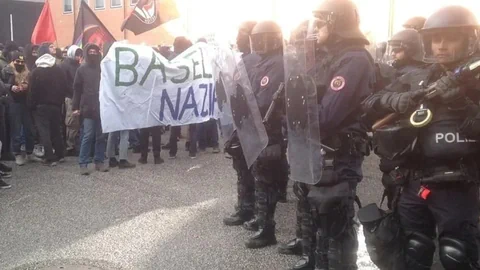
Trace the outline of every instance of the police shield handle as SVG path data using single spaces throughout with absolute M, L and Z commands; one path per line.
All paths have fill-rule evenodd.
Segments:
M 276 106 L 276 104 L 278 100 L 281 96 L 283 92 L 285 86 L 283 82 L 282 83 L 281 82 L 277 91 L 276 91 L 274 95 L 271 103 L 264 117 L 263 122 L 263 123 L 267 123 L 271 116 Z

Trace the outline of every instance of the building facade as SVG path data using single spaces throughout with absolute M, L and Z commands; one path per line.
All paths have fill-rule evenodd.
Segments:
M 36 0 L 21 1 L 17 0 L 0 0 L 0 43 L 4 43 L 9 40 L 13 40 L 21 46 L 23 46 L 30 42 L 32 32 L 34 28 L 43 6 L 43 2 Z
M 153 46 L 166 44 L 171 45 L 174 37 L 161 26 L 152 30 L 136 36 L 131 32 L 127 30 L 121 31 L 121 25 L 125 18 L 129 16 L 138 0 L 49 0 L 57 37 L 57 42 L 59 47 L 63 47 L 72 44 L 75 21 L 79 13 L 80 1 L 85 1 L 94 12 L 99 19 L 116 39 L 118 41 L 123 40 L 127 40 L 131 43 L 136 44 L 145 44 Z

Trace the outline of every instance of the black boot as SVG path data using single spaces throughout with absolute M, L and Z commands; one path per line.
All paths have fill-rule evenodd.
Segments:
M 247 248 L 252 249 L 256 249 L 266 247 L 270 245 L 275 245 L 277 242 L 275 234 L 275 225 L 273 224 L 269 224 L 262 227 L 260 227 L 258 232 L 254 234 L 251 238 L 247 240 L 245 244 Z
M 0 171 L 5 172 L 11 172 L 12 170 L 12 168 L 3 163 L 0 163 Z
M 306 255 L 302 255 L 302 256 L 295 264 L 291 269 L 292 270 L 313 270 L 314 268 L 314 259 L 310 256 Z
M 118 166 L 118 162 L 116 158 L 114 157 L 113 157 L 109 159 L 109 167 L 112 168 L 116 167 Z
M 243 223 L 243 228 L 250 231 L 258 231 L 259 229 L 258 222 L 256 218 L 255 217 L 251 217 L 253 218 Z
M 147 164 L 147 154 L 142 153 L 142 154 L 139 160 L 137 161 L 141 164 Z
M 164 160 L 159 156 L 154 156 L 154 164 L 156 164 L 156 165 L 164 163 Z
M 278 249 L 278 251 L 280 254 L 291 255 L 301 255 L 302 253 L 301 239 L 297 238 L 291 240 L 285 244 L 281 244 Z
M 136 166 L 136 165 L 131 163 L 126 160 L 120 160 L 120 161 L 118 165 L 119 169 L 124 169 L 135 168 Z
M 239 210 L 238 210 L 228 217 L 224 218 L 223 221 L 225 225 L 230 226 L 237 226 L 241 225 L 246 221 L 247 221 L 253 217 L 253 211 L 250 211 L 241 209 Z

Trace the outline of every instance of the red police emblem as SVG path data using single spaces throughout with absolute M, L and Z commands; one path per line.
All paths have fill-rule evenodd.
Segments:
M 330 88 L 335 91 L 339 91 L 344 88 L 345 84 L 345 80 L 342 76 L 338 76 L 334 78 L 333 78 L 330 85 Z
M 269 78 L 268 76 L 264 76 L 261 81 L 261 83 L 260 81 L 262 87 L 267 85 L 269 82 Z

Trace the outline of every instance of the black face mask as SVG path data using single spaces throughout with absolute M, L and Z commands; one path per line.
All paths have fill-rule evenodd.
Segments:
M 100 63 L 100 55 L 98 54 L 87 54 L 87 62 L 94 65 L 99 65 Z
M 15 68 L 17 72 L 21 72 L 25 70 L 25 65 L 18 64 L 14 64 Z

